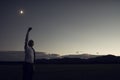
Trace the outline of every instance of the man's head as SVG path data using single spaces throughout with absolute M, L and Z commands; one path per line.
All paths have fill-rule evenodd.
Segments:
M 29 40 L 28 44 L 31 48 L 32 47 L 34 46 L 34 41 L 33 40 Z

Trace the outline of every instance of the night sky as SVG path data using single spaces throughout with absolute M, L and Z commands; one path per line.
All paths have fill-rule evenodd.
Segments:
M 36 51 L 52 53 L 65 54 L 78 54 L 75 52 L 79 51 L 80 53 L 99 54 L 109 54 L 120 55 L 120 1 L 118 0 L 0 0 L 0 50 L 3 51 L 23 51 L 24 49 L 24 41 L 26 33 L 28 27 L 32 27 L 33 29 L 30 34 L 30 39 L 32 39 L 36 42 L 34 47 Z M 19 13 L 21 9 L 25 13 L 21 14 Z

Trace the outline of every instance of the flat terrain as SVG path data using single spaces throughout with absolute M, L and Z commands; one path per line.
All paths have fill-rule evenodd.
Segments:
M 32 80 L 120 80 L 120 64 L 36 64 L 35 66 L 34 79 Z M 22 64 L 13 64 L 5 65 L 1 64 L 0 67 L 0 80 L 22 80 Z

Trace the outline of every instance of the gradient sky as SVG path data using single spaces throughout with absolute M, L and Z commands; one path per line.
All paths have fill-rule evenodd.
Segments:
M 29 27 L 33 27 L 33 29 L 30 34 L 30 39 L 32 39 L 36 42 L 34 48 L 38 51 L 53 53 L 64 54 L 69 54 L 74 53 L 75 55 L 77 50 L 81 53 L 100 54 L 109 54 L 120 55 L 120 1 L 118 0 L 0 0 L 0 50 L 3 51 L 19 51 L 24 50 L 23 45 L 24 47 L 24 40 L 27 28 Z M 21 15 L 19 14 L 19 10 L 23 10 L 25 14 Z

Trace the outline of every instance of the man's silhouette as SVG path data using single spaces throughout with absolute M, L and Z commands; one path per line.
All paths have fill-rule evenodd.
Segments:
M 25 47 L 24 45 L 25 53 L 25 62 L 23 68 L 23 80 L 32 80 L 33 72 L 34 63 L 35 59 L 35 50 L 33 49 L 34 43 L 34 41 L 33 40 L 29 40 L 29 33 L 32 29 L 33 28 L 29 28 L 26 35 L 25 42 Z

